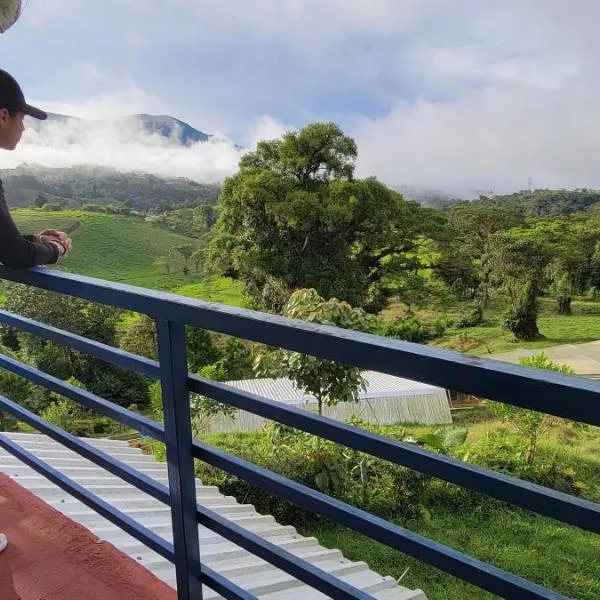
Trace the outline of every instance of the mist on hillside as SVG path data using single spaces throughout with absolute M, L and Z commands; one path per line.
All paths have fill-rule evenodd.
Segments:
M 69 119 L 61 121 L 46 122 L 42 126 L 28 121 L 22 141 L 16 151 L 2 154 L 2 168 L 14 168 L 23 164 L 35 164 L 53 168 L 86 165 L 95 165 L 111 167 L 123 172 L 140 171 L 155 174 L 164 177 L 186 177 L 202 183 L 219 182 L 236 170 L 239 159 L 244 151 L 223 135 L 214 135 L 208 141 L 187 145 L 181 145 L 157 133 L 147 133 L 140 124 L 133 121 L 105 121 L 99 122 Z

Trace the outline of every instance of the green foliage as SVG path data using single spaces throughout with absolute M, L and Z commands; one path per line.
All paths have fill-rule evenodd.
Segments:
M 7 370 L 3 369 L 0 372 L 0 395 L 4 396 L 23 407 L 36 412 L 39 407 L 35 405 L 34 386 L 25 379 L 14 374 Z M 0 431 L 10 431 L 16 427 L 17 421 L 13 416 L 6 412 L 0 411 Z M 0 348 L 1 354 L 7 354 L 13 358 L 20 358 L 5 348 Z
M 41 209 L 47 212 L 57 212 L 62 210 L 62 206 L 58 204 L 50 203 L 46 203 Z
M 193 371 L 198 371 L 203 367 L 217 361 L 220 357 L 220 352 L 215 346 L 209 332 L 205 330 L 190 326 L 186 326 L 186 341 L 188 357 L 188 366 Z
M 473 306 L 468 310 L 462 313 L 457 319 L 455 325 L 459 328 L 464 328 L 473 327 L 478 325 L 482 323 L 483 319 L 483 312 L 482 308 L 480 304 L 475 304 L 477 305 Z
M 57 268 L 95 277 L 153 288 L 170 290 L 174 287 L 198 280 L 192 272 L 187 277 L 181 272 L 168 274 L 158 270 L 154 264 L 155 260 L 167 254 L 171 247 L 194 244 L 198 241 L 158 227 L 140 218 L 87 212 L 81 210 L 52 213 L 29 209 L 15 209 L 12 214 L 20 230 L 24 233 L 36 233 L 46 228 L 53 228 L 69 231 L 73 241 L 73 249 L 70 253 L 68 259 L 58 264 Z
M 250 345 L 246 342 L 236 338 L 228 338 L 224 348 L 222 351 L 222 356 L 216 364 L 220 366 L 225 374 L 225 379 L 220 379 L 233 381 L 254 377 L 254 357 Z
M 131 208 L 147 211 L 159 211 L 180 205 L 193 206 L 202 202 L 211 205 L 216 203 L 218 192 L 218 186 L 210 184 L 202 184 L 186 179 L 168 179 L 144 173 L 123 173 L 110 168 L 96 167 L 47 168 L 39 166 L 22 166 L 15 169 L 0 172 L 11 206 L 28 206 L 34 201 L 38 203 L 37 197 L 42 195 L 47 203 L 50 198 L 55 199 L 77 200 L 98 205 L 121 203 Z
M 153 359 L 157 359 L 157 347 L 156 326 L 154 321 L 150 316 L 139 314 L 122 325 L 118 339 L 119 345 L 122 349 L 132 353 Z
M 461 445 L 466 441 L 468 432 L 467 428 L 463 425 L 451 425 L 453 426 L 444 427 L 430 433 L 423 434 L 416 439 L 418 443 L 426 446 L 431 449 L 443 454 L 448 454 L 457 447 Z
M 162 388 L 159 380 L 151 383 L 149 387 L 150 401 L 150 409 L 152 417 L 156 420 L 160 422 L 164 421 L 163 407 L 162 396 Z
M 240 162 L 240 171 L 224 183 L 219 202 L 219 215 L 207 260 L 215 271 L 244 281 L 247 294 L 260 306 L 278 312 L 291 292 L 300 288 L 315 288 L 323 297 L 337 297 L 374 311 L 384 306 L 386 298 L 394 292 L 397 274 L 416 267 L 415 249 L 423 242 L 422 234 L 438 225 L 439 217 L 415 203 L 405 202 L 400 195 L 374 179 L 357 180 L 353 177 L 356 144 L 333 123 L 313 123 L 299 132 L 289 132 L 280 140 L 262 141 L 255 152 L 246 153 Z
M 87 203 L 89 204 L 83 204 L 81 208 L 81 210 L 89 212 L 103 213 L 107 213 L 107 208 L 104 206 L 100 206 L 102 205 Z
M 577 190 L 563 190 L 540 189 L 532 191 L 522 191 L 507 195 L 500 195 L 489 198 L 482 198 L 473 205 L 491 207 L 496 206 L 522 214 L 533 216 L 555 216 L 583 212 L 597 211 L 600 206 L 600 191 L 583 189 Z
M 278 375 L 290 378 L 300 390 L 315 397 L 317 401 L 319 414 L 322 414 L 323 405 L 332 406 L 340 402 L 348 402 L 357 401 L 359 392 L 365 389 L 366 383 L 358 368 L 290 351 L 279 351 L 276 373 L 267 373 L 269 364 L 262 355 L 257 362 L 257 371 L 262 374 Z M 285 316 L 322 324 L 363 331 L 374 331 L 377 320 L 360 309 L 353 308 L 348 303 L 333 299 L 326 301 L 313 289 L 297 291 L 291 296 L 283 311 Z
M 418 515 L 421 511 L 421 495 L 428 484 L 428 478 L 402 467 L 309 435 L 272 424 L 260 433 L 210 434 L 202 437 L 206 442 L 242 458 L 359 507 L 385 517 Z M 204 483 L 218 485 L 222 492 L 255 504 L 260 512 L 268 512 L 284 523 L 299 523 L 313 520 L 315 516 L 271 494 L 227 474 L 204 463 L 198 463 L 197 474 Z M 403 428 L 395 428 L 395 432 L 401 439 L 404 434 Z
M 519 215 L 502 206 L 489 206 L 471 202 L 466 202 L 455 207 L 451 210 L 448 216 L 450 224 L 456 228 L 456 237 L 449 239 L 455 252 L 458 246 L 468 250 L 473 259 L 481 259 L 485 252 L 486 245 L 491 236 L 497 233 L 520 225 L 523 220 Z M 456 244 L 458 239 L 461 244 Z
M 528 465 L 534 464 L 538 445 L 540 439 L 559 419 L 551 415 L 502 403 L 491 403 L 490 406 L 492 411 L 505 422 L 516 429 L 526 442 L 525 460 Z M 522 365 L 565 374 L 575 374 L 570 367 L 552 362 L 545 354 L 541 353 L 532 357 L 526 357 L 519 359 Z
M 550 249 L 543 239 L 532 234 L 528 230 L 512 229 L 507 232 L 497 233 L 490 237 L 486 245 L 486 254 L 492 281 L 508 294 L 510 301 L 510 308 L 505 320 L 505 327 L 511 331 L 517 339 L 532 340 L 541 336 L 537 325 L 538 307 L 538 299 L 545 282 L 545 270 L 550 257 Z
M 42 416 L 45 420 L 68 432 L 76 417 L 77 404 L 70 400 L 65 398 L 62 398 L 54 402 L 53 402 L 43 411 Z
M 420 343 L 435 339 L 443 335 L 447 327 L 447 320 L 442 318 L 426 323 L 415 317 L 409 316 L 394 319 L 393 322 L 383 322 L 377 326 L 376 333 L 386 337 L 391 337 L 411 342 Z
M 17 337 L 20 349 L 26 358 L 38 367 L 54 376 L 65 380 L 73 377 L 84 384 L 87 389 L 120 405 L 127 406 L 134 403 L 144 406 L 148 401 L 146 380 L 138 374 L 106 363 L 73 350 L 19 331 Z M 116 345 L 116 323 L 119 317 L 119 312 L 110 307 L 30 287 L 12 284 L 8 289 L 5 305 L 6 309 L 25 316 L 109 345 Z

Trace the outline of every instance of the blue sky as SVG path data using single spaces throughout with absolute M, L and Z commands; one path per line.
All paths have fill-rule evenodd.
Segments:
M 538 186 L 600 186 L 594 157 L 600 149 L 598 62 L 600 47 L 596 30 L 600 9 L 592 0 L 452 0 L 173 0 L 164 3 L 157 0 L 28 0 L 21 20 L 0 39 L 1 65 L 18 76 L 28 96 L 52 110 L 99 117 L 137 112 L 168 113 L 206 131 L 218 131 L 250 147 L 258 137 L 277 134 L 314 120 L 334 120 L 359 141 L 359 173 L 376 175 L 390 183 L 450 189 L 491 189 L 502 191 L 526 186 L 529 176 Z

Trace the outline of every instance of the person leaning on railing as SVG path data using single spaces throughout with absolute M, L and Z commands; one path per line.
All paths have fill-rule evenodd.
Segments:
M 0 181 L 0 262 L 11 268 L 26 268 L 38 265 L 53 264 L 67 255 L 72 246 L 71 240 L 66 233 L 52 229 L 47 229 L 34 236 L 22 236 L 15 225 L 7 205 L 1 180 Z M 14 150 L 20 141 L 24 130 L 24 119 L 26 115 L 38 119 L 47 119 L 47 114 L 43 111 L 27 104 L 20 86 L 10 74 L 0 68 L 0 149 Z
M 48 228 L 35 236 L 22 236 L 17 229 L 7 205 L 1 180 L 0 181 L 0 262 L 11 268 L 26 268 L 39 265 L 56 263 L 60 259 L 66 257 L 72 246 L 72 242 L 66 233 Z M 20 141 L 24 130 L 24 119 L 26 115 L 39 119 L 47 119 L 46 113 L 27 104 L 22 91 L 15 79 L 5 71 L 0 69 L 0 149 L 13 151 Z M 0 532 L 0 553 L 6 548 L 8 543 L 6 535 Z

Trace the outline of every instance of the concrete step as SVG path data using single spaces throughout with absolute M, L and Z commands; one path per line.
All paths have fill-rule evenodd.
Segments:
M 245 528 L 260 536 L 262 538 L 278 544 L 276 540 L 298 534 L 294 527 L 257 521 L 250 524 Z M 117 546 L 123 543 L 139 542 L 116 526 L 106 520 L 107 524 L 98 527 L 94 527 L 93 533 L 103 540 L 112 542 Z M 170 521 L 165 521 L 146 525 L 149 529 L 169 542 L 173 542 L 172 533 L 172 526 Z M 215 543 L 224 543 L 226 540 L 221 536 L 202 526 L 199 527 L 200 546 Z
M 131 494 L 142 494 L 142 497 L 150 497 L 135 487 L 104 471 L 101 476 L 95 477 L 86 476 L 77 478 L 77 482 L 84 486 L 95 493 L 110 494 L 117 494 L 122 497 Z M 16 475 L 13 478 L 32 491 L 35 489 L 43 493 L 49 492 L 55 490 L 61 497 L 70 498 L 70 496 L 60 488 L 46 479 L 32 469 L 24 475 Z M 199 503 L 203 498 L 215 494 L 219 494 L 217 486 L 204 486 L 198 481 L 196 485 L 196 494 Z M 160 483 L 168 486 L 168 481 L 156 480 Z
M 35 444 L 35 443 L 52 447 L 63 447 L 60 443 L 42 434 L 33 434 L 17 432 L 8 432 L 4 434 L 10 439 L 20 444 L 24 447 L 28 448 L 30 444 Z M 105 438 L 86 438 L 81 440 L 96 447 L 105 447 L 113 449 L 122 448 L 133 448 L 127 441 L 114 440 Z
M 45 461 L 51 466 L 61 471 L 63 474 L 75 479 L 79 477 L 90 477 L 96 475 L 101 475 L 107 472 L 95 465 L 89 466 L 82 464 L 73 463 L 69 465 L 53 464 L 49 461 Z M 18 476 L 30 473 L 30 467 L 22 463 L 11 465 L 4 464 L 0 460 L 0 471 L 10 476 Z M 166 468 L 149 466 L 142 468 L 138 468 L 137 470 L 161 482 L 166 482 L 167 476 Z
M 233 497 L 213 495 L 199 498 L 197 503 L 221 514 L 248 513 L 254 513 L 256 512 L 253 506 L 248 504 L 238 504 Z M 102 498 L 120 510 L 127 512 L 131 510 L 157 508 L 166 506 L 163 503 L 149 496 L 140 499 L 136 494 L 130 497 L 114 496 L 107 495 Z M 56 499 L 47 502 L 62 512 L 71 510 L 71 507 L 80 507 L 81 505 L 78 500 L 72 499 Z

